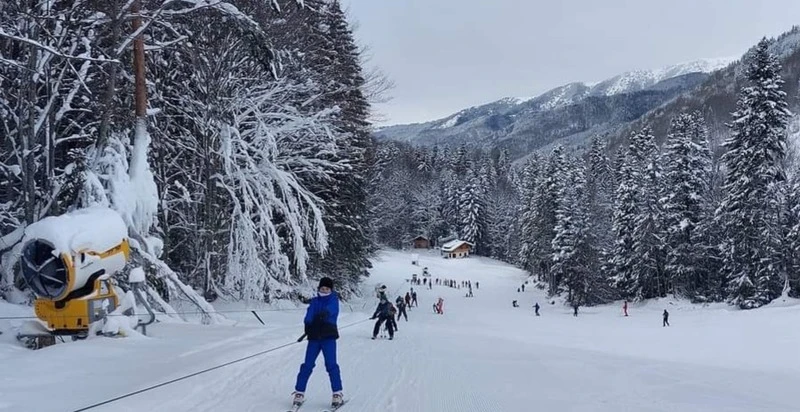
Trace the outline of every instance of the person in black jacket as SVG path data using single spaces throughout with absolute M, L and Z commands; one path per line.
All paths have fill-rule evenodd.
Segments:
M 390 337 L 389 340 L 393 339 L 394 331 L 393 327 L 393 323 L 391 309 L 392 307 L 389 301 L 383 296 L 380 301 L 371 319 L 378 319 L 374 327 L 372 339 L 376 339 L 381 327 L 384 322 L 387 322 L 387 326 Z
M 337 322 L 339 311 L 338 295 L 333 291 L 333 280 L 327 277 L 320 279 L 318 290 L 318 295 L 311 300 L 304 319 L 305 335 L 308 340 L 304 362 L 301 366 L 296 382 L 293 403 L 298 406 L 304 402 L 304 393 L 318 356 L 322 351 L 325 361 L 325 366 L 330 378 L 331 387 L 333 394 L 332 406 L 338 405 L 343 402 L 342 385 L 339 366 L 336 360 L 336 341 L 339 337 Z
M 395 303 L 398 311 L 397 318 L 398 322 L 399 321 L 402 315 L 404 317 L 407 322 L 408 320 L 405 303 L 402 297 L 398 296 Z

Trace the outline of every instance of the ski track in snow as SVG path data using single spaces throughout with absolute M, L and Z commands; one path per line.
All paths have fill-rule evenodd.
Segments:
M 786 325 L 796 320 L 799 307 L 796 302 L 743 313 L 721 305 L 704 308 L 680 302 L 662 301 L 630 305 L 630 318 L 621 317 L 619 304 L 581 309 L 579 318 L 573 317 L 569 308 L 551 302 L 531 284 L 523 294 L 515 291 L 527 276 L 518 269 L 487 259 L 442 260 L 436 253 L 420 254 L 421 263 L 436 277 L 480 281 L 474 298 L 465 298 L 466 290 L 434 286 L 433 291 L 418 285 L 419 306 L 409 309 L 409 321 L 401 320 L 394 340 L 370 340 L 374 320 L 343 328 L 371 316 L 375 303 L 372 290 L 376 283 L 385 283 L 393 294 L 405 294 L 411 274 L 422 269 L 411 265 L 409 252 L 382 252 L 376 260 L 371 278 L 365 282 L 365 300 L 342 306 L 338 351 L 348 412 L 456 412 L 554 410 L 571 412 L 596 411 L 788 412 L 800 410 L 793 395 L 800 384 L 800 358 L 795 353 L 800 334 Z M 92 339 L 76 344 L 64 344 L 38 351 L 20 350 L 5 334 L 0 336 L 0 363 L 17 373 L 0 376 L 0 411 L 69 411 L 291 342 L 302 332 L 302 312 L 264 314 L 265 327 L 244 313 L 235 327 L 161 323 L 152 326 L 150 339 Z M 282 412 L 290 408 L 291 391 L 306 347 L 305 342 L 92 409 L 93 411 Z M 321 354 L 309 383 L 302 411 L 319 412 L 329 407 L 331 390 Z M 441 295 L 445 300 L 444 315 L 434 314 L 430 306 Z M 660 312 L 669 307 L 673 327 L 661 328 Z M 532 303 L 540 302 L 542 317 L 533 316 Z M 43 400 L 40 390 L 47 386 L 49 395 Z M 520 308 L 511 308 L 512 299 L 518 299 Z M 353 313 L 349 308 L 365 308 Z

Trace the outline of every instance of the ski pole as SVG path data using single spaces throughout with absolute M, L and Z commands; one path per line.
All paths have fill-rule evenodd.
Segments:
M 297 343 L 302 342 L 302 340 L 306 338 L 306 334 L 305 332 L 302 336 L 297 339 Z

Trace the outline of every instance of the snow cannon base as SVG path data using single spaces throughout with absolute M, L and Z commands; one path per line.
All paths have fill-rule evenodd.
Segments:
M 37 299 L 34 304 L 35 312 L 38 318 L 45 322 L 51 330 L 53 335 L 76 335 L 80 337 L 86 337 L 89 330 L 90 324 L 104 319 L 107 315 L 115 310 L 119 304 L 119 300 L 109 280 L 101 280 L 97 279 L 91 293 L 79 298 L 61 301 L 54 301 L 47 299 Z

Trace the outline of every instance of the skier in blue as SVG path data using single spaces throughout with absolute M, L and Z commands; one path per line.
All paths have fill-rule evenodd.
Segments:
M 304 403 L 304 393 L 316 362 L 319 352 L 323 353 L 326 369 L 330 378 L 331 388 L 333 393 L 331 407 L 337 409 L 343 402 L 342 385 L 339 366 L 337 362 L 336 341 L 339 337 L 337 323 L 339 308 L 338 296 L 333 290 L 333 280 L 324 276 L 319 283 L 317 296 L 312 298 L 304 319 L 305 333 L 308 340 L 304 362 L 300 367 L 296 382 L 293 403 L 296 407 Z

